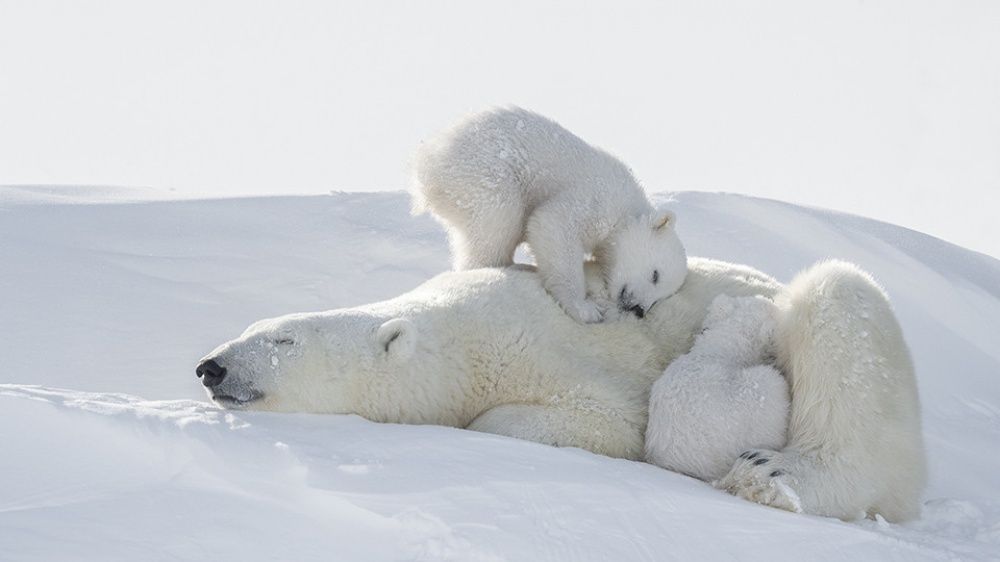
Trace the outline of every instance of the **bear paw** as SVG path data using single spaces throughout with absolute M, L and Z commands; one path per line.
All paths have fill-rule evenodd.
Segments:
M 794 487 L 795 478 L 790 469 L 788 459 L 780 453 L 768 450 L 751 450 L 742 453 L 728 474 L 721 479 L 712 483 L 715 487 L 747 500 L 797 513 L 802 513 L 801 501 Z
M 580 323 L 598 323 L 603 320 L 604 314 L 600 306 L 589 300 L 582 300 L 574 302 L 566 303 L 563 307 L 567 314 Z

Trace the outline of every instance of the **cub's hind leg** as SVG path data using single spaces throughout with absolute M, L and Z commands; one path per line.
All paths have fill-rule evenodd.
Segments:
M 464 270 L 489 267 L 505 267 L 513 264 L 513 258 L 517 247 L 524 238 L 525 220 L 525 210 L 521 201 L 508 201 L 503 203 L 497 202 L 469 213 L 461 225 L 449 225 L 449 232 L 453 253 L 453 265 L 455 270 Z

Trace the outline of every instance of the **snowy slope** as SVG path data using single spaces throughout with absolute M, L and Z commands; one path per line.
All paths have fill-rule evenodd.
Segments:
M 191 200 L 140 189 L 0 187 L 0 551 L 2 560 L 272 559 L 409 560 L 896 559 L 997 559 L 1000 555 L 1000 271 L 1000 262 L 915 232 L 870 220 L 735 195 L 684 193 L 659 201 L 678 210 L 680 231 L 691 254 L 748 263 L 787 281 L 798 269 L 827 256 L 853 260 L 874 273 L 892 296 L 917 362 L 931 474 L 924 519 L 905 525 L 851 523 L 791 514 L 742 502 L 691 479 L 638 463 L 449 428 L 373 424 L 357 417 L 231 413 L 207 403 L 192 370 L 199 356 L 263 316 L 360 304 L 397 295 L 447 267 L 447 249 L 442 231 L 431 219 L 409 217 L 407 199 L 400 193 Z

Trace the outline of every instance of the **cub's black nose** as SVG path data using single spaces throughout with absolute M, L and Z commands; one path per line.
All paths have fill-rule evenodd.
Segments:
M 618 307 L 620 311 L 625 312 L 633 313 L 640 319 L 644 317 L 645 311 L 641 306 L 635 302 L 633 292 L 627 291 L 627 287 L 623 287 L 618 296 Z
M 218 385 L 224 380 L 227 371 L 225 367 L 220 366 L 214 359 L 208 359 L 199 364 L 196 369 L 196 375 L 203 380 L 201 381 L 205 387 L 213 387 Z

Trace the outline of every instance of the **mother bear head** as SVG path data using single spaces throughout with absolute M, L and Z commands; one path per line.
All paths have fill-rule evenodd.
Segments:
M 386 414 L 369 407 L 370 412 L 361 411 L 365 403 L 374 402 L 363 396 L 374 380 L 405 372 L 407 362 L 415 352 L 417 335 L 414 323 L 404 318 L 388 318 L 360 308 L 321 313 L 295 314 L 259 321 L 247 328 L 241 336 L 220 346 L 205 356 L 198 364 L 196 373 L 212 400 L 225 407 L 257 410 L 326 413 L 369 413 L 378 418 Z

